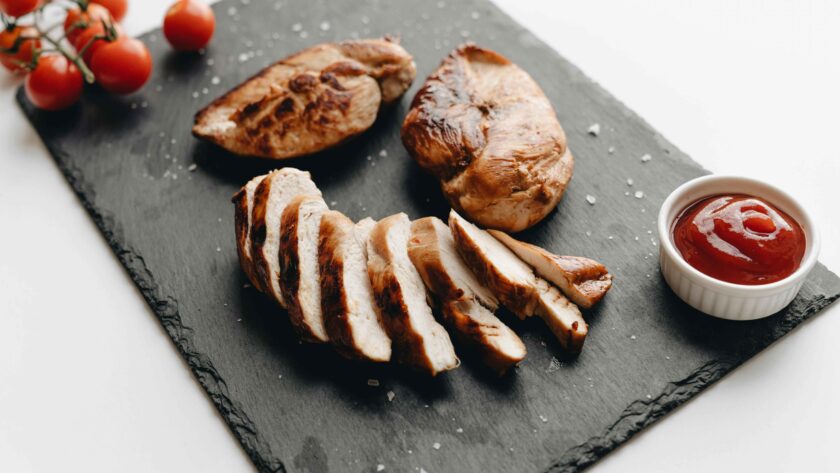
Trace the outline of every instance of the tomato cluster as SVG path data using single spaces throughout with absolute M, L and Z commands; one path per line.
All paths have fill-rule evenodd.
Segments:
M 67 9 L 63 24 L 64 37 L 58 38 L 45 34 L 36 21 L 41 15 L 29 15 L 37 10 L 62 4 L 41 0 L 0 0 L 3 28 L 0 32 L 0 64 L 15 73 L 26 73 L 25 86 L 26 95 L 35 106 L 47 110 L 58 110 L 66 108 L 77 102 L 83 90 L 84 82 L 97 83 L 105 90 L 114 94 L 130 94 L 140 89 L 149 79 L 152 69 L 152 58 L 146 45 L 139 40 L 125 35 L 118 23 L 128 11 L 128 0 L 71 0 L 76 5 Z M 215 18 L 212 9 L 200 0 L 177 0 L 167 12 L 163 25 L 164 35 L 176 51 L 198 51 L 208 44 L 214 32 Z

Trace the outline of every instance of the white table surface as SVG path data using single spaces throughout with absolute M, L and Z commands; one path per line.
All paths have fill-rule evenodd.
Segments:
M 172 472 L 191 471 L 214 472 L 250 471 L 254 469 L 81 206 L 12 99 L 17 82 L 0 73 L 0 407 L 0 471 Z M 821 261 L 840 270 L 840 227 L 835 188 L 840 180 L 840 1 L 725 1 L 658 0 L 645 2 L 497 0 L 501 6 L 648 121 L 665 136 L 713 172 L 746 174 L 780 185 L 801 199 L 821 224 L 824 244 Z M 592 472 L 658 471 L 840 471 L 836 448 L 840 392 L 840 305 L 835 305 L 600 462 Z M 159 24 L 169 0 L 134 0 L 124 26 L 129 33 L 140 33 Z

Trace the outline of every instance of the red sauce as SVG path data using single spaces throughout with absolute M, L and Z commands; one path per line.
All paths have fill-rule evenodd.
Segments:
M 687 207 L 676 220 L 672 230 L 674 244 L 686 262 L 703 273 L 716 279 L 736 284 L 753 285 L 767 284 L 783 279 L 796 271 L 800 264 L 805 251 L 806 241 L 801 225 L 788 215 L 763 200 L 751 196 L 734 194 L 714 196 L 702 199 Z

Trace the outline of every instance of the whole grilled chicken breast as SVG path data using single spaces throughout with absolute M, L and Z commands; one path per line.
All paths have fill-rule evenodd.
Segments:
M 559 202 L 573 173 L 573 157 L 567 146 L 566 137 L 552 106 L 537 83 L 523 70 L 496 52 L 468 43 L 450 53 L 417 93 L 402 126 L 402 141 L 419 165 L 439 179 L 443 192 L 453 207 L 481 226 L 515 232 L 528 228 L 543 219 Z
M 374 122 L 381 107 L 395 101 L 407 90 L 414 78 L 416 70 L 412 56 L 394 41 L 386 39 L 368 39 L 319 44 L 296 53 L 268 67 L 216 100 L 196 114 L 193 135 L 212 142 L 234 153 L 276 159 L 284 159 L 314 153 L 339 144 L 367 130 Z

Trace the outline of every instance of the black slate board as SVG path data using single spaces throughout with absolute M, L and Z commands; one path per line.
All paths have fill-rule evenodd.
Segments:
M 735 324 L 694 313 L 671 294 L 658 273 L 654 220 L 660 204 L 674 186 L 706 172 L 605 91 L 485 0 L 453 2 L 288 0 L 277 2 L 223 2 L 214 6 L 219 21 L 213 45 L 203 56 L 178 55 L 169 51 L 159 31 L 143 36 L 155 58 L 156 72 L 144 91 L 125 100 L 90 91 L 82 105 L 59 115 L 34 110 L 19 93 L 18 100 L 71 184 L 237 438 L 261 471 L 374 471 L 381 463 L 389 471 L 576 471 L 586 467 L 835 300 L 840 292 L 840 280 L 819 264 L 794 303 L 782 313 L 761 321 Z M 189 136 L 193 113 L 217 95 L 273 61 L 303 47 L 326 40 L 374 36 L 397 33 L 418 63 L 418 81 L 399 105 L 384 114 L 369 133 L 341 149 L 286 164 L 310 170 L 331 206 L 356 219 L 405 211 L 412 217 L 447 214 L 435 182 L 421 173 L 400 144 L 398 128 L 411 96 L 448 50 L 466 38 L 504 53 L 532 74 L 553 102 L 577 159 L 574 181 L 556 212 L 524 237 L 557 252 L 596 257 L 616 274 L 616 285 L 601 306 L 587 315 L 591 331 L 581 356 L 568 359 L 539 320 L 520 322 L 502 314 L 524 338 L 530 355 L 514 375 L 498 381 L 467 355 L 461 369 L 432 381 L 400 369 L 350 364 L 324 347 L 297 344 L 283 313 L 246 284 L 236 262 L 231 196 L 248 178 L 271 169 L 276 164 L 232 157 Z M 586 128 L 597 121 L 603 130 L 598 138 L 587 135 Z M 380 380 L 380 387 L 368 386 L 369 377 Z M 587 193 L 598 198 L 594 206 L 586 202 Z M 644 153 L 654 159 L 642 164 Z

